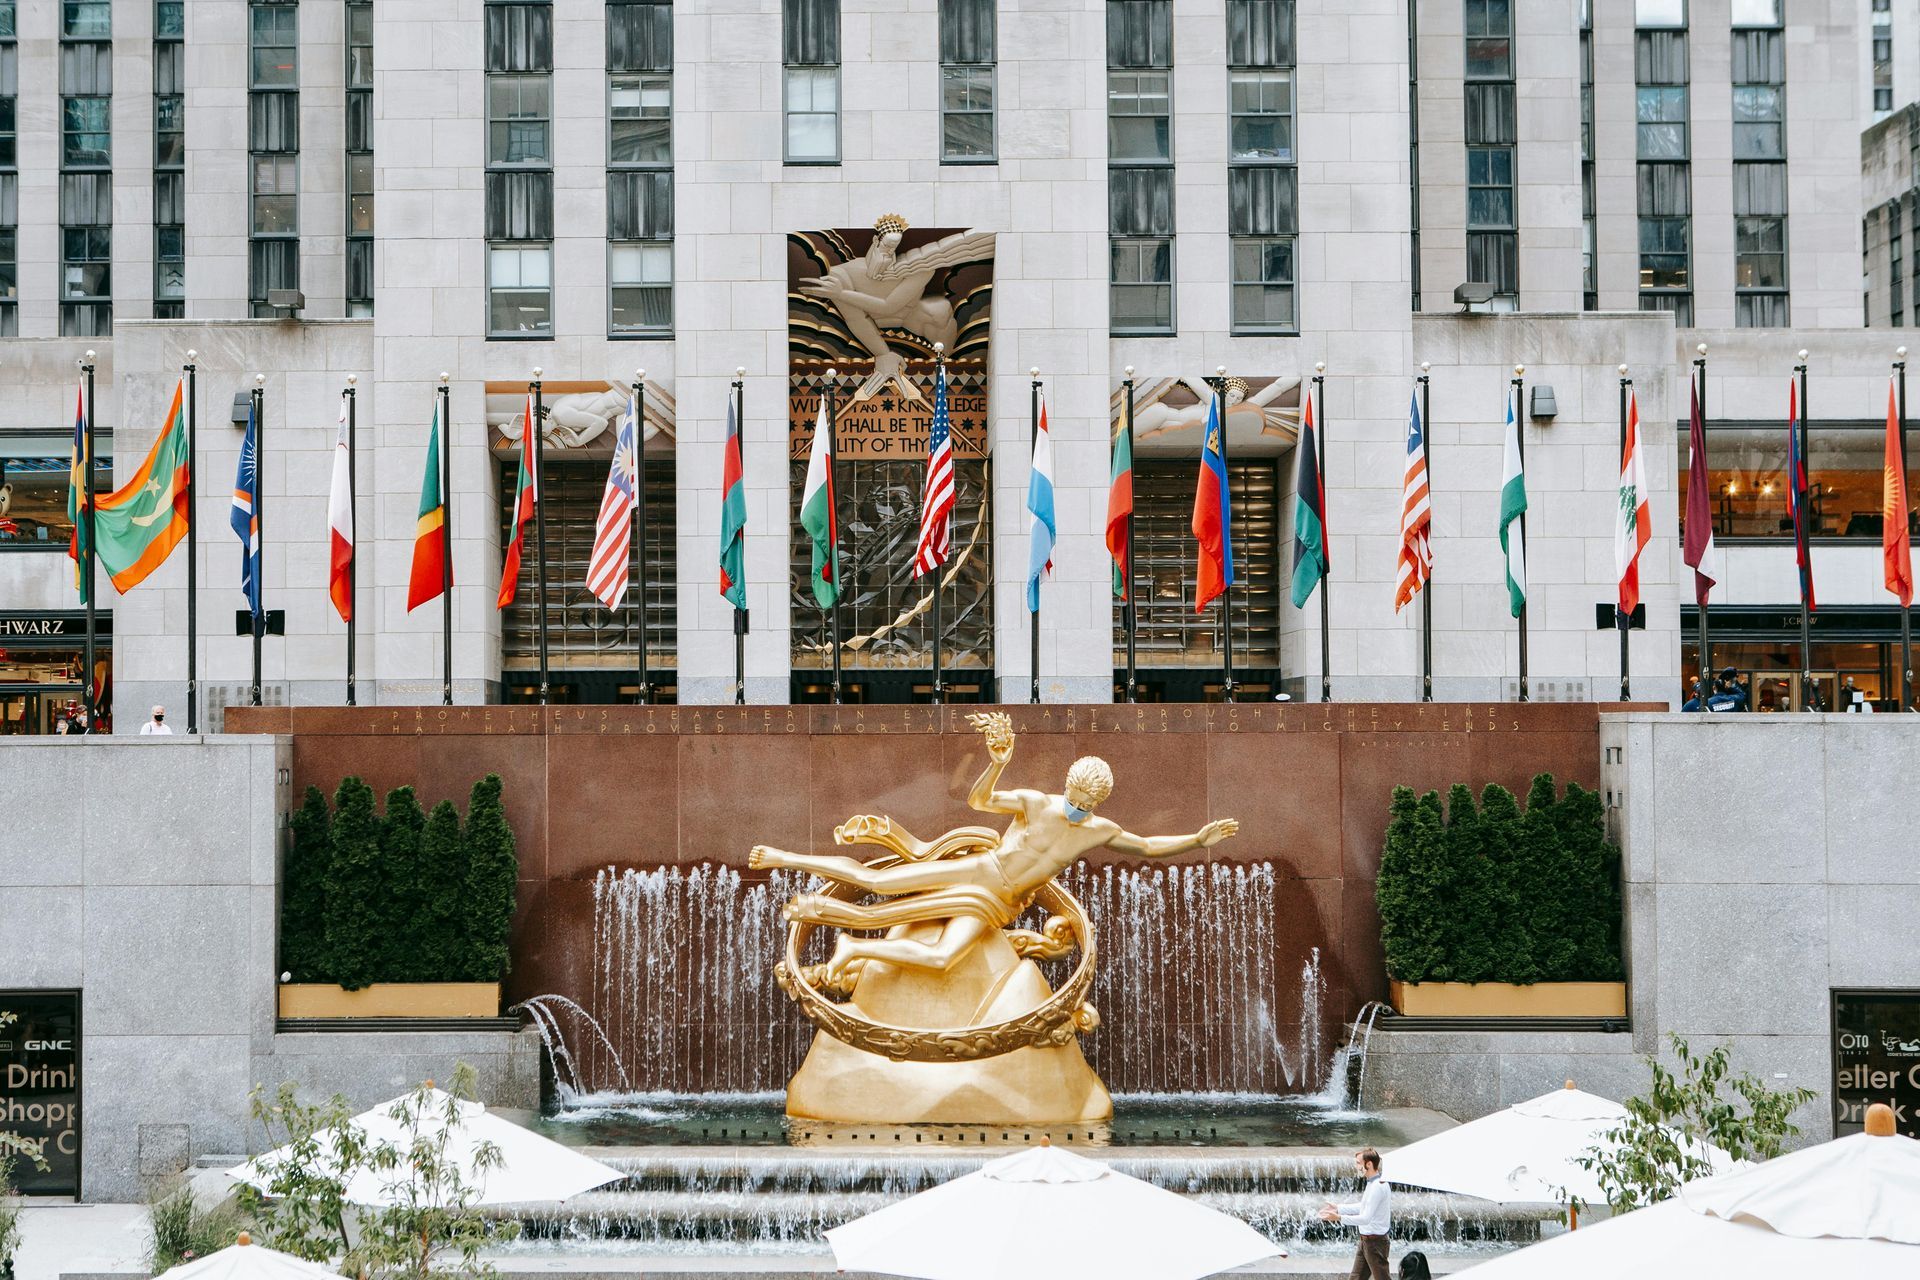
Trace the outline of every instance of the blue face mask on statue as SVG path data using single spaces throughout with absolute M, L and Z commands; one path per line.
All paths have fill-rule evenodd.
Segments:
M 1063 799 L 1064 806 L 1066 815 L 1070 823 L 1077 824 L 1081 823 L 1086 817 L 1090 816 L 1091 810 L 1082 809 Z

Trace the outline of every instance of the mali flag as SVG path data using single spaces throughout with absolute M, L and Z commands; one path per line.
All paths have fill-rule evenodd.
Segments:
M 184 388 L 178 383 L 164 427 L 136 473 L 117 491 L 98 497 L 95 519 L 99 561 L 116 589 L 123 594 L 144 580 L 186 536 L 190 520 L 189 489 L 192 462 L 183 414 Z
M 439 596 L 451 580 L 447 557 L 446 502 L 441 487 L 441 437 L 443 426 L 437 397 L 417 519 L 407 605 L 409 611 Z
M 1128 555 L 1129 534 L 1134 512 L 1131 426 L 1130 422 L 1115 435 L 1112 453 L 1105 540 L 1113 562 L 1113 588 L 1115 599 L 1126 600 L 1130 598 L 1131 567 Z

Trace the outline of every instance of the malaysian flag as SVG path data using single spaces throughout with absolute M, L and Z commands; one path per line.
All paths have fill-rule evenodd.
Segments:
M 1431 516 L 1426 444 L 1417 392 L 1411 402 L 1406 437 L 1406 460 L 1397 587 L 1395 601 L 1396 613 L 1429 581 L 1432 560 L 1430 546 Z
M 630 393 L 627 412 L 622 421 L 596 525 L 586 582 L 588 589 L 609 609 L 618 609 L 627 588 L 633 511 L 637 502 L 637 406 Z
M 937 570 L 950 555 L 950 518 L 955 499 L 947 387 L 943 363 L 937 368 L 932 422 L 928 443 L 928 466 L 921 506 L 921 521 L 915 559 L 915 577 Z

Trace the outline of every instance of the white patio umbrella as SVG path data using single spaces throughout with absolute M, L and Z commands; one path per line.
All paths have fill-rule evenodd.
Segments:
M 340 1280 L 339 1273 L 333 1269 L 264 1246 L 252 1244 L 248 1233 L 241 1232 L 235 1245 L 175 1267 L 161 1274 L 163 1280 Z
M 1867 1131 L 1736 1171 L 1688 1183 L 1675 1198 L 1520 1250 L 1473 1268 L 1473 1280 L 1517 1280 L 1523 1276 L 1565 1280 L 1612 1280 L 1636 1274 L 1737 1276 L 1742 1280 L 1801 1280 L 1816 1276 L 1920 1276 L 1920 1141 L 1893 1135 L 1893 1113 L 1879 1105 L 1869 1111 Z
M 978 1280 L 982 1277 L 1045 1276 L 1049 1280 L 1194 1280 L 1286 1252 L 1244 1222 L 1070 1152 L 1044 1144 L 989 1163 L 978 1170 L 827 1232 L 838 1267 L 934 1280 Z
M 490 1113 L 478 1102 L 456 1101 L 457 1116 L 449 1136 L 444 1158 L 458 1166 L 463 1181 L 477 1190 L 475 1203 L 484 1205 L 556 1202 L 624 1177 L 620 1171 Z M 385 1174 L 359 1168 L 345 1185 L 346 1199 L 358 1205 L 387 1206 L 398 1203 L 408 1175 L 404 1158 L 399 1168 Z M 407 1095 L 355 1116 L 352 1123 L 364 1131 L 369 1147 L 386 1141 L 404 1154 L 415 1139 L 390 1113 Z M 283 1146 L 229 1171 L 233 1177 L 262 1187 L 290 1150 Z M 449 1094 L 429 1087 L 419 1126 L 421 1137 L 437 1136 L 445 1117 Z M 475 1174 L 473 1170 L 476 1151 L 483 1142 L 498 1147 L 501 1163 Z
M 1595 1176 L 1574 1162 L 1592 1147 L 1606 1145 L 1603 1134 L 1625 1120 L 1628 1112 L 1620 1104 L 1568 1086 L 1388 1152 L 1382 1170 L 1390 1183 L 1466 1195 L 1506 1204 L 1557 1201 L 1560 1187 L 1590 1205 L 1605 1205 L 1606 1197 Z M 1733 1169 L 1737 1163 L 1724 1151 L 1710 1147 L 1705 1151 L 1716 1173 Z

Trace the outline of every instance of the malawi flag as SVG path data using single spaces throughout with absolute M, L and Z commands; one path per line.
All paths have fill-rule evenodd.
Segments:
M 1131 423 L 1116 435 L 1112 452 L 1105 541 L 1113 562 L 1113 591 L 1116 599 L 1130 599 L 1131 567 L 1128 554 L 1129 535 L 1133 518 L 1133 465 L 1131 445 Z
M 532 394 L 528 392 L 523 422 L 522 453 L 517 480 L 512 540 L 505 553 L 502 577 L 497 597 L 497 609 L 504 609 L 512 603 L 515 597 L 527 525 L 533 520 L 539 499 L 537 470 L 535 462 L 535 432 L 537 428 L 533 412 Z
M 188 496 L 192 462 L 185 425 L 183 384 L 177 384 L 164 427 L 137 471 L 114 493 L 97 497 L 95 517 L 98 560 L 118 592 L 125 593 L 143 581 L 187 535 L 190 516 Z
M 834 463 L 826 401 L 823 393 L 815 424 L 802 497 L 801 524 L 810 536 L 812 551 L 812 592 L 821 609 L 832 609 L 840 593 L 837 558 L 837 522 L 833 479 Z
M 747 511 L 744 493 L 742 451 L 736 399 L 730 394 L 728 404 L 727 434 L 724 447 L 719 572 L 719 591 L 736 609 L 743 610 L 747 607 L 744 589 L 744 533 Z
M 1296 444 L 1296 500 L 1294 518 L 1294 560 L 1291 599 L 1295 608 L 1302 608 L 1329 571 L 1330 565 L 1326 546 L 1324 481 L 1313 397 L 1310 391 L 1303 397 L 1302 429 Z
M 441 435 L 443 426 L 437 397 L 416 523 L 416 532 L 409 582 L 407 607 L 409 611 L 439 596 L 451 581 L 448 558 L 445 497 L 441 487 Z

